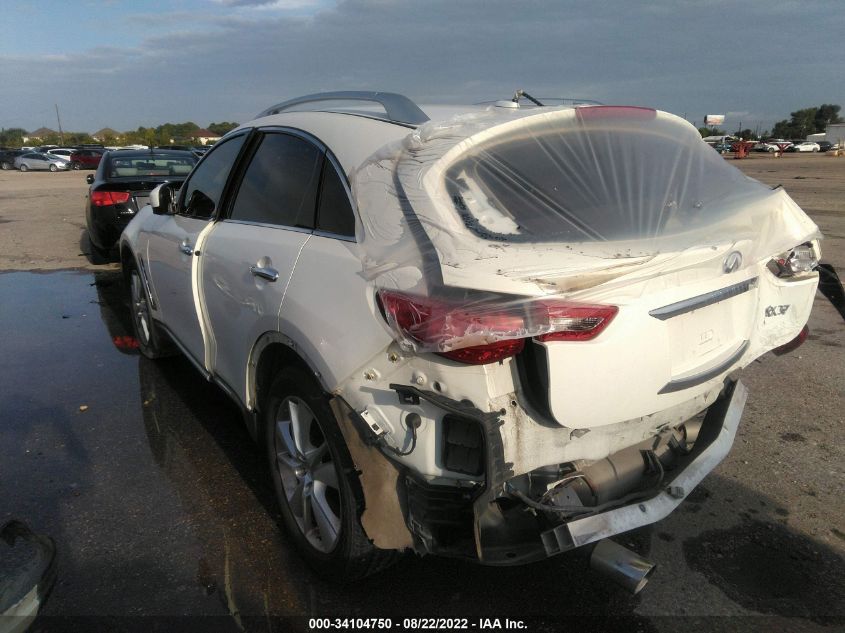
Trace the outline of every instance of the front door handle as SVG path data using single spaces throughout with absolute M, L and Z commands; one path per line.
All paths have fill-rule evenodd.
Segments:
M 186 237 L 181 243 L 179 247 L 180 251 L 184 254 L 189 256 L 193 254 L 193 248 L 188 239 Z
M 277 281 L 279 277 L 279 273 L 276 269 L 269 267 L 263 267 L 254 265 L 250 267 L 250 271 L 254 276 L 263 278 L 268 281 L 273 282 Z

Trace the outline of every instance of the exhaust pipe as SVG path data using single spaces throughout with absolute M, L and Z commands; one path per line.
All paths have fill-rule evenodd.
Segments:
M 655 564 L 641 557 L 634 552 L 608 539 L 603 539 L 597 543 L 591 555 L 590 564 L 592 569 L 603 574 L 633 594 L 639 593 L 645 586 L 656 568 Z

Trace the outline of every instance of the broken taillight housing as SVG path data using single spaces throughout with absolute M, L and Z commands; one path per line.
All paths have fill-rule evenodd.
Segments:
M 804 243 L 794 248 L 790 251 L 779 255 L 773 258 L 769 263 L 768 268 L 778 277 L 789 277 L 799 274 L 813 271 L 818 266 L 819 260 L 812 243 Z
M 450 359 L 469 364 L 486 364 L 510 357 L 523 351 L 526 338 L 536 337 L 540 341 L 582 341 L 594 338 L 605 329 L 619 310 L 616 306 L 597 305 L 548 300 L 469 303 L 407 295 L 393 291 L 381 290 L 378 295 L 386 319 L 391 327 L 397 332 L 404 347 L 424 351 L 432 351 Z

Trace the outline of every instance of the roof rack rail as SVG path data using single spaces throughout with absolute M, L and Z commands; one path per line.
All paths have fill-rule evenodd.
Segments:
M 430 119 L 409 97 L 396 93 L 368 91 L 337 91 L 333 92 L 318 93 L 299 97 L 275 105 L 260 113 L 257 118 L 279 113 L 299 105 L 324 101 L 362 101 L 379 103 L 384 107 L 388 120 L 398 123 L 414 125 L 421 125 Z

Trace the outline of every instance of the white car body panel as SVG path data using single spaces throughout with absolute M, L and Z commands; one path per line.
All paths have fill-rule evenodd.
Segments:
M 379 289 L 365 264 L 361 243 L 315 231 L 219 219 L 211 221 L 174 216 L 156 216 L 145 206 L 125 229 L 121 245 L 147 272 L 155 316 L 209 375 L 231 390 L 246 411 L 259 410 L 255 368 L 268 342 L 281 342 L 296 353 L 313 372 L 325 392 L 347 404 L 368 425 L 388 458 L 431 485 L 478 486 L 489 476 L 449 470 L 444 462 L 444 408 L 433 400 L 402 401 L 395 386 L 408 386 L 500 419 L 502 457 L 514 478 L 548 466 L 604 459 L 682 423 L 715 404 L 729 375 L 773 348 L 794 340 L 808 320 L 818 276 L 811 271 L 782 280 L 766 266 L 780 252 L 759 253 L 758 244 L 780 244 L 770 233 L 755 241 L 739 236 L 729 243 L 719 238 L 683 251 L 667 249 L 647 257 L 616 242 L 583 242 L 574 253 L 557 243 L 516 242 L 488 257 L 484 240 L 467 240 L 437 263 L 443 286 L 535 299 L 552 293 L 579 292 L 591 302 L 618 306 L 619 311 L 606 330 L 593 340 L 544 342 L 528 337 L 525 343 L 546 359 L 547 411 L 537 403 L 525 379 L 524 358 L 509 357 L 486 365 L 466 365 L 427 351 L 411 352 L 401 347 L 382 315 L 376 296 Z M 374 156 L 391 156 L 398 143 L 414 132 L 408 127 L 341 113 L 295 112 L 268 116 L 238 129 L 292 127 L 326 144 L 346 174 L 353 174 Z M 777 192 L 770 198 L 785 204 L 781 222 L 787 237 L 812 234 L 816 226 L 794 205 L 783 203 L 785 193 Z M 654 317 L 655 311 L 746 283 L 745 290 L 665 318 Z M 439 255 L 448 250 L 451 234 L 466 230 L 457 214 L 437 226 L 444 231 L 430 238 Z M 278 280 L 268 281 L 250 272 L 253 266 L 278 270 Z M 398 288 L 406 288 L 408 271 L 400 268 L 391 272 Z M 419 184 L 432 190 L 442 185 L 431 174 Z M 553 260 L 560 277 L 543 276 Z M 738 252 L 742 263 L 728 268 L 728 260 Z M 618 283 L 602 285 L 608 270 Z M 389 229 L 408 231 L 407 220 Z M 181 251 L 185 239 L 195 254 Z M 414 429 L 408 422 L 412 415 L 420 422 Z M 430 113 L 453 111 L 435 106 Z
M 173 215 L 156 224 L 155 230 L 147 234 L 147 251 L 148 273 L 154 287 L 161 319 L 193 359 L 207 369 L 205 339 L 203 334 L 202 319 L 194 299 L 196 287 L 195 257 L 182 251 L 183 245 L 190 247 L 191 252 L 202 247 L 198 243 L 200 234 L 212 225 L 209 221 L 177 215 Z
M 209 371 L 220 376 L 237 394 L 244 394 L 246 389 L 246 369 L 253 346 L 263 333 L 277 331 L 286 289 L 301 249 L 311 237 L 310 233 L 276 227 L 225 220 L 216 224 L 205 241 L 202 255 L 196 259 L 200 268 L 201 297 L 204 301 L 203 315 L 209 325 L 214 343 L 214 349 L 210 351 Z M 280 277 L 274 282 L 253 275 L 249 269 L 253 266 L 269 267 L 278 271 Z

